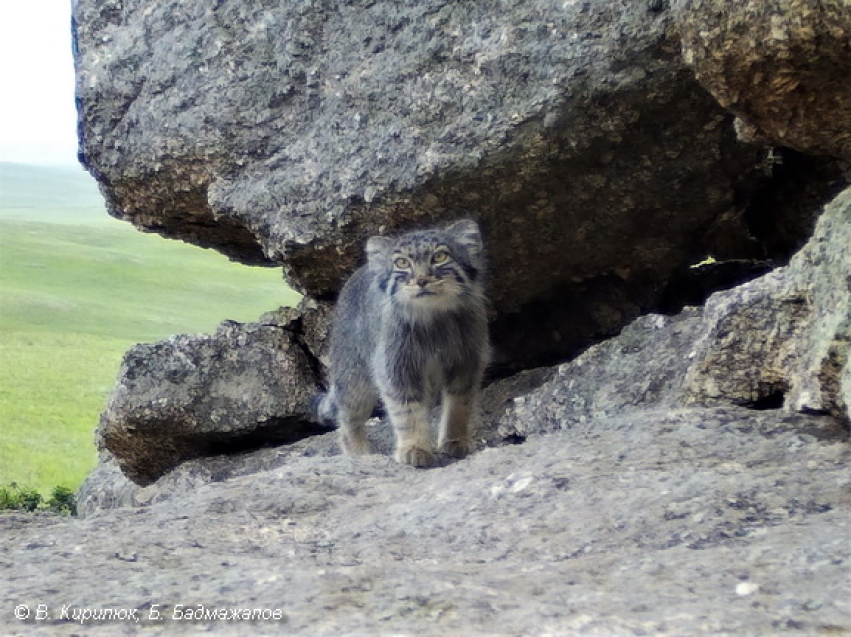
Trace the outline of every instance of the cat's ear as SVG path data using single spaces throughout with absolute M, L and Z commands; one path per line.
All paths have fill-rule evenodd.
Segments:
M 455 222 L 446 228 L 447 233 L 458 243 L 466 248 L 471 256 L 479 256 L 483 248 L 481 234 L 478 224 L 473 219 L 463 219 Z
M 379 271 L 384 270 L 388 267 L 393 245 L 393 240 L 388 237 L 380 236 L 375 236 L 368 239 L 366 246 L 366 252 L 368 265 L 370 269 Z

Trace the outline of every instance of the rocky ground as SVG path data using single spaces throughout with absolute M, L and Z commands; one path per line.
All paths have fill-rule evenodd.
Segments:
M 636 411 L 529 438 L 522 444 L 487 449 L 445 467 L 422 471 L 400 466 L 381 455 L 355 461 L 341 456 L 299 455 L 278 469 L 200 486 L 193 492 L 142 508 L 121 508 L 78 520 L 10 514 L 0 518 L 3 606 L 0 610 L 0 633 L 5 635 L 230 634 L 517 634 L 837 635 L 851 633 L 851 452 L 845 428 L 828 417 L 731 408 Z M 206 611 L 231 613 L 236 609 L 261 609 L 268 618 L 254 621 L 230 617 L 175 619 Z M 98 620 L 83 613 L 115 609 L 124 619 Z

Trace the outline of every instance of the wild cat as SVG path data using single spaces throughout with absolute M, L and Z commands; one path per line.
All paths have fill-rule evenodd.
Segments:
M 440 402 L 442 412 L 436 449 L 442 454 L 461 458 L 473 449 L 470 419 L 477 405 L 481 382 L 490 352 L 483 280 L 483 246 L 478 224 L 466 218 L 444 227 L 411 232 L 395 238 L 375 235 L 366 242 L 367 264 L 356 271 L 342 288 L 335 310 L 330 341 L 329 390 L 315 399 L 316 418 L 328 425 L 335 423 L 341 430 L 342 447 L 350 456 L 371 453 L 364 426 L 380 397 L 396 434 L 395 458 L 398 462 L 419 467 L 432 466 L 437 460 L 430 425 L 430 411 Z

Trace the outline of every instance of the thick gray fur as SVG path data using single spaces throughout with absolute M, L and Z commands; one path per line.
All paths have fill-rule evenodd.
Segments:
M 371 237 L 366 244 L 367 264 L 356 271 L 342 288 L 335 311 L 330 342 L 329 390 L 316 405 L 317 418 L 326 424 L 333 422 L 341 429 L 343 449 L 352 456 L 371 452 L 363 427 L 380 397 L 396 433 L 396 459 L 401 463 L 426 467 L 436 462 L 429 418 L 432 408 L 440 402 L 442 413 L 438 438 L 438 452 L 455 457 L 465 457 L 473 448 L 470 421 L 477 409 L 480 385 L 489 354 L 485 296 L 483 286 L 484 256 L 480 231 L 475 221 L 464 219 L 445 227 L 412 232 L 396 238 Z

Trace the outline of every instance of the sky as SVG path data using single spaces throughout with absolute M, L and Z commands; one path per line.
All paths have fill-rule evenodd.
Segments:
M 71 0 L 0 0 L 0 161 L 46 165 L 77 166 L 76 113 L 74 101 L 74 74 L 71 44 Z

